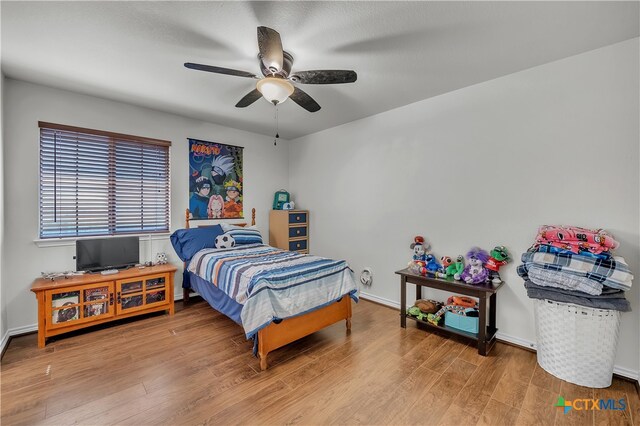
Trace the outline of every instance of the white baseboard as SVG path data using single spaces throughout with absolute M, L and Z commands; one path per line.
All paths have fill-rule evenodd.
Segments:
M 27 333 L 30 333 L 38 330 L 38 325 L 36 324 L 31 324 L 33 325 L 29 325 L 10 329 L 6 332 L 11 336 L 15 336 Z
M 359 296 L 363 299 L 371 301 L 387 306 L 400 310 L 400 303 L 394 301 L 361 291 Z
M 528 348 L 533 350 L 537 350 L 537 346 L 536 342 L 531 341 L 517 337 L 505 334 L 499 331 L 496 334 L 496 338 L 499 340 L 516 345 L 521 347 Z
M 0 353 L 1 355 L 5 348 L 8 343 L 10 335 L 8 329 L 2 337 L 2 339 L 0 342 Z
M 536 350 L 536 342 L 502 333 L 498 331 L 496 334 L 496 339 L 525 348 Z M 360 292 L 361 298 L 367 300 L 400 310 L 400 303 L 364 292 Z M 624 367 L 614 366 L 614 373 L 621 376 L 637 381 L 640 381 L 640 371 L 636 371 Z
M 0 353 L 3 352 L 11 337 L 17 336 L 23 334 L 37 332 L 38 328 L 37 324 L 30 325 L 9 329 L 7 331 L 0 342 Z
M 638 382 L 640 382 L 640 372 L 625 368 L 624 367 L 614 366 L 614 374 L 628 378 L 636 380 Z

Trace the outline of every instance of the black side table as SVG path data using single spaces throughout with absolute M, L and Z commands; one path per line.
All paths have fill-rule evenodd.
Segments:
M 438 330 L 445 333 L 454 334 L 477 341 L 478 354 L 486 356 L 495 344 L 496 324 L 496 293 L 504 283 L 496 284 L 491 283 L 476 285 L 467 284 L 461 281 L 457 281 L 452 278 L 438 278 L 413 274 L 407 268 L 396 272 L 401 278 L 401 303 L 400 322 L 401 327 L 406 328 L 406 319 L 409 318 L 431 329 Z M 411 316 L 406 313 L 406 283 L 416 284 L 416 299 L 422 299 L 422 286 L 479 298 L 479 333 L 470 333 L 444 325 L 436 326 L 426 321 L 420 320 Z M 487 303 L 489 308 L 487 317 Z

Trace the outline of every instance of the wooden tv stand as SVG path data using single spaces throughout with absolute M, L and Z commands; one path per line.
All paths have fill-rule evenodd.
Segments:
M 46 338 L 91 326 L 133 316 L 164 310 L 173 316 L 174 312 L 174 299 L 173 278 L 177 268 L 167 264 L 141 268 L 135 267 L 109 275 L 94 273 L 52 280 L 43 278 L 36 279 L 33 283 L 31 289 L 35 294 L 38 301 L 38 347 L 43 348 L 46 342 Z

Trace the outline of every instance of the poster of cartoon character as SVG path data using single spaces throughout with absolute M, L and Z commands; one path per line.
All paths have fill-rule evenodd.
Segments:
M 191 218 L 195 220 L 229 218 L 243 218 L 243 185 L 242 158 L 243 148 L 235 146 L 193 139 L 189 139 L 189 164 L 190 168 L 189 187 L 189 207 Z

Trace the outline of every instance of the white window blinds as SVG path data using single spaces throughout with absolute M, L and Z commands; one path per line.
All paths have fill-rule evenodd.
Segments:
M 50 238 L 164 232 L 169 231 L 170 187 L 169 150 L 171 142 L 40 122 L 40 238 Z

